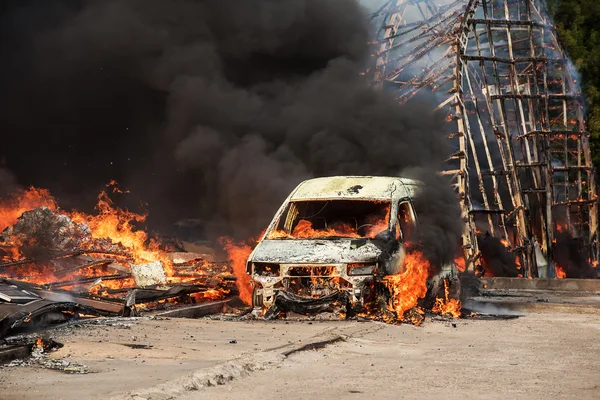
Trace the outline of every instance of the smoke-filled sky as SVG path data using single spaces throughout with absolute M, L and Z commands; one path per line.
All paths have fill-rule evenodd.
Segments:
M 356 0 L 249 0 L 238 2 L 211 0 L 11 0 L 0 11 L 0 126 L 2 132 L 1 161 L 7 170 L 0 170 L 0 183 L 4 191 L 18 184 L 46 187 L 56 194 L 64 208 L 91 206 L 100 186 L 114 178 L 147 204 L 151 222 L 164 226 L 186 217 L 206 220 L 211 230 L 236 233 L 240 236 L 258 233 L 290 190 L 301 180 L 313 176 L 344 174 L 396 175 L 407 168 L 434 166 L 449 153 L 442 139 L 444 131 L 442 117 L 432 115 L 426 98 L 400 106 L 391 97 L 370 89 L 358 74 L 368 62 L 369 27 L 365 12 Z

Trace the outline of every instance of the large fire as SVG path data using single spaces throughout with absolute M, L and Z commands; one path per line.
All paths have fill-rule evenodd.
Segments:
M 147 233 L 138 226 L 145 221 L 146 216 L 115 207 L 105 190 L 100 193 L 94 215 L 76 211 L 65 211 L 60 209 L 57 202 L 47 190 L 32 188 L 14 194 L 9 198 L 0 200 L 0 231 L 3 235 L 0 244 L 1 275 L 11 279 L 68 290 L 85 282 L 89 294 L 106 296 L 115 293 L 122 293 L 137 286 L 130 272 L 132 265 L 142 266 L 158 262 L 164 271 L 165 285 L 198 284 L 200 279 L 207 289 L 192 296 L 195 300 L 217 299 L 225 296 L 229 291 L 213 283 L 229 273 L 226 269 L 218 268 L 207 262 L 195 262 L 189 265 L 179 264 L 176 270 L 168 252 L 160 246 L 158 241 L 148 237 Z M 12 228 L 26 212 L 37 212 L 42 216 L 51 216 L 65 225 L 56 227 L 52 238 L 56 243 L 40 243 L 40 238 L 28 236 Z M 89 258 L 89 262 L 70 266 L 67 258 L 79 254 Z M 35 257 L 27 253 L 38 247 L 43 248 L 45 253 Z M 62 256 L 58 250 L 66 241 L 69 250 Z M 115 192 L 121 192 L 114 181 L 108 185 Z M 241 277 L 247 278 L 244 270 Z M 58 248 L 51 248 L 53 244 Z
M 146 219 L 147 215 L 139 214 L 115 207 L 105 191 L 102 191 L 98 197 L 98 202 L 96 206 L 97 215 L 91 215 L 75 211 L 66 214 L 75 222 L 80 223 L 86 223 L 91 230 L 93 239 L 102 239 L 109 238 L 113 243 L 122 245 L 133 258 L 135 263 L 142 263 L 156 261 L 161 261 L 168 277 L 174 274 L 172 268 L 172 263 L 168 258 L 166 252 L 160 250 L 158 242 L 148 236 L 145 231 L 135 227 L 135 223 L 143 223 Z M 119 191 L 115 186 L 113 190 Z
M 391 311 L 397 320 L 408 320 L 413 324 L 418 325 L 422 322 L 424 311 L 418 306 L 419 300 L 425 297 L 427 293 L 427 281 L 432 271 L 431 265 L 422 252 L 418 250 L 412 249 L 406 255 L 403 261 L 403 271 L 399 274 L 384 277 L 384 282 L 388 288 L 391 294 L 391 302 L 388 306 L 389 311 Z M 461 314 L 461 309 L 462 305 L 460 301 L 449 297 L 449 288 L 447 278 L 444 281 L 444 298 L 437 298 L 434 305 L 432 312 L 437 313 L 454 318 L 458 318 Z
M 425 297 L 427 291 L 427 287 L 426 283 L 429 276 L 431 267 L 429 262 L 421 251 L 413 250 L 407 253 L 403 261 L 404 269 L 400 274 L 385 276 L 384 281 L 392 296 L 389 310 L 395 314 L 396 318 L 400 320 L 404 319 L 406 312 L 416 307 L 419 300 Z
M 182 285 L 197 283 L 199 279 L 204 279 L 201 284 L 206 286 L 206 290 L 190 294 L 190 298 L 199 301 L 218 299 L 230 292 L 222 286 L 210 284 L 210 279 L 222 279 L 223 274 L 232 272 L 241 300 L 248 304 L 252 303 L 251 277 L 246 274 L 246 263 L 253 247 L 248 243 L 237 243 L 228 238 L 221 238 L 219 242 L 228 255 L 229 265 L 219 268 L 207 261 L 174 264 L 173 260 L 157 240 L 152 239 L 139 226 L 145 222 L 147 216 L 116 207 L 105 190 L 98 197 L 95 214 L 60 210 L 57 202 L 48 191 L 32 188 L 0 202 L 0 259 L 2 263 L 2 275 L 8 278 L 65 290 L 76 289 L 81 294 L 81 284 L 90 295 L 101 297 L 123 295 L 138 284 L 132 274 L 133 266 L 161 265 L 166 279 L 162 285 Z M 391 295 L 388 307 L 393 320 L 409 320 L 413 323 L 419 324 L 424 313 L 417 304 L 427 293 L 427 280 L 431 272 L 430 264 L 420 250 L 409 250 L 404 259 L 404 267 L 399 274 L 385 277 L 384 282 Z M 26 212 L 35 213 L 34 217 L 50 217 L 66 223 L 55 230 L 55 234 L 69 237 L 58 240 L 67 243 L 69 251 L 57 254 L 55 250 L 51 257 L 31 255 L 31 249 L 41 245 L 35 236 L 28 236 L 16 228 Z M 385 218 L 376 215 L 360 236 L 357 228 L 343 223 L 331 224 L 325 229 L 314 229 L 310 221 L 301 220 L 290 234 L 280 231 L 273 231 L 268 238 L 288 237 L 297 238 L 332 237 L 372 237 L 389 228 L 389 216 Z M 460 302 L 449 298 L 446 286 L 445 298 L 437 300 L 433 311 L 456 317 L 460 314 Z M 69 259 L 73 254 L 82 255 L 87 262 L 69 266 Z M 112 191 L 120 191 L 111 182 Z

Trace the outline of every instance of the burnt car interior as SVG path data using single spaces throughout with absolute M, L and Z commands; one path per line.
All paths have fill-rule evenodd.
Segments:
M 283 232 L 294 237 L 299 231 L 309 229 L 315 232 L 315 236 L 321 237 L 371 237 L 383 231 L 388 229 L 390 203 L 382 201 L 340 200 L 333 201 L 298 201 L 290 202 L 281 217 L 275 229 L 279 232 Z M 319 232 L 328 234 L 323 236 Z

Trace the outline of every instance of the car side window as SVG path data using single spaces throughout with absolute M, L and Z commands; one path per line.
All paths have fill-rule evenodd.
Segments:
M 401 232 L 401 236 L 404 242 L 409 242 L 415 240 L 416 230 L 416 222 L 413 217 L 412 207 L 410 203 L 406 201 L 399 204 L 398 213 L 398 221 L 400 226 Z

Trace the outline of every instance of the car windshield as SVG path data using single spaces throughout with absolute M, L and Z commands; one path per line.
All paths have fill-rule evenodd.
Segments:
M 329 200 L 327 201 L 296 201 L 290 202 L 275 227 L 268 235 L 268 239 L 303 239 L 344 237 L 345 238 L 374 238 L 380 233 L 389 229 L 390 203 L 385 201 L 341 200 Z

